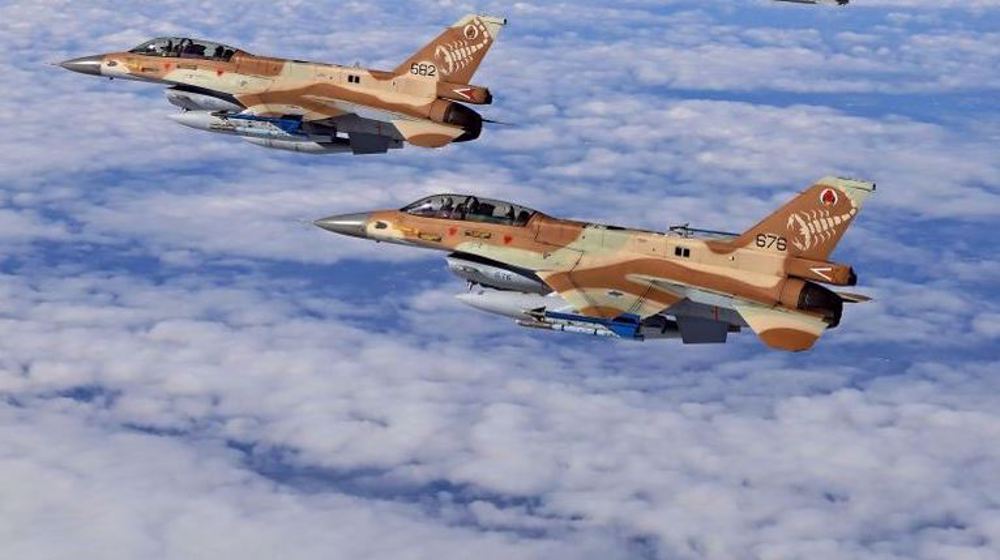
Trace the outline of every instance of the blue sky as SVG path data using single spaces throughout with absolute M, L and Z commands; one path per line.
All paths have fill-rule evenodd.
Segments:
M 996 0 L 859 0 L 842 9 L 735 0 L 595 2 L 223 2 L 12 2 L 0 5 L 0 59 L 6 88 L 0 103 L 0 244 L 0 556 L 23 558 L 467 558 L 1000 558 L 1000 402 L 997 226 L 1000 213 L 999 4 Z M 452 297 L 465 286 L 447 273 L 441 255 L 332 236 L 307 224 L 329 214 L 399 206 L 433 191 L 466 191 L 517 201 L 557 215 L 657 229 L 681 223 L 717 229 L 742 230 L 812 181 L 829 173 L 873 179 L 880 187 L 834 255 L 854 265 L 873 303 L 849 308 L 842 324 L 807 354 L 777 354 L 746 333 L 721 346 L 615 342 L 521 330 L 506 320 L 466 309 Z M 515 125 L 488 129 L 479 141 L 436 151 L 406 149 L 380 157 L 308 157 L 271 151 L 177 126 L 160 87 L 74 75 L 45 63 L 133 46 L 154 35 L 186 34 L 233 43 L 253 52 L 389 68 L 469 10 L 504 15 L 511 21 L 475 79 L 497 96 L 485 115 Z

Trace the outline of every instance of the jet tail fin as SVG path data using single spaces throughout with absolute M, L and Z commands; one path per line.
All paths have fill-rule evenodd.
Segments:
M 488 51 L 497 38 L 507 19 L 483 15 L 469 14 L 444 31 L 435 39 L 423 47 L 393 71 L 398 75 L 410 74 L 434 80 L 446 81 L 459 84 L 468 84 Z
M 738 247 L 749 247 L 767 251 L 777 252 L 783 255 L 825 261 L 833 250 L 856 216 L 865 200 L 876 188 L 875 183 L 835 177 L 825 177 L 731 242 Z

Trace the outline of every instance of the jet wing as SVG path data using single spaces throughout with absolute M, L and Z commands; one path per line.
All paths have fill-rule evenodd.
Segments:
M 788 351 L 808 350 L 829 326 L 820 318 L 806 313 L 761 305 L 753 302 L 703 290 L 658 277 L 643 269 L 642 260 L 595 267 L 575 267 L 570 270 L 536 272 L 541 279 L 582 315 L 615 323 L 626 321 L 638 326 L 645 318 L 658 314 L 672 316 L 676 321 L 684 343 L 725 343 L 727 334 L 746 324 L 767 346 Z
M 576 266 L 570 270 L 537 272 L 538 276 L 549 286 L 582 314 L 593 318 L 613 319 L 624 315 L 641 319 L 657 314 L 681 299 L 676 293 L 643 273 L 641 260 L 634 263 L 621 262 L 585 267 Z
M 701 333 L 695 336 L 711 338 L 713 332 L 724 341 L 722 325 L 739 324 L 741 319 L 767 345 L 773 348 L 791 351 L 800 351 L 809 349 L 828 327 L 827 323 L 814 315 L 782 308 L 765 306 L 746 300 L 713 293 L 663 280 L 651 278 L 651 282 L 674 293 L 684 299 L 681 303 L 665 310 L 666 315 L 675 315 L 684 336 L 684 322 L 692 323 L 695 318 Z M 703 312 L 693 314 L 693 307 L 713 310 L 711 316 L 706 317 Z M 713 319 L 717 323 L 714 327 L 710 324 Z M 738 317 L 732 316 L 734 310 Z
M 732 310 L 732 299 L 695 289 L 644 273 L 641 261 L 601 267 L 577 268 L 570 271 L 536 273 L 549 286 L 582 315 L 608 322 L 611 328 L 631 323 L 634 329 L 649 317 L 660 314 L 674 318 L 684 344 L 725 343 L 729 332 L 737 332 L 746 322 Z
M 544 282 L 582 314 L 596 318 L 617 319 L 628 317 L 638 320 L 660 313 L 675 316 L 684 342 L 695 343 L 724 342 L 731 325 L 738 326 L 742 319 L 767 346 L 788 351 L 799 351 L 809 349 L 828 327 L 827 323 L 810 314 L 757 304 L 752 302 L 694 288 L 646 273 L 636 263 L 621 263 L 598 268 L 575 268 L 569 271 L 538 273 Z M 728 310 L 736 310 L 737 318 Z
M 272 117 L 276 115 L 283 117 L 294 116 L 296 120 L 302 124 L 301 131 L 311 136 L 317 141 L 336 141 L 335 137 L 347 137 L 351 150 L 355 154 L 366 154 L 385 153 L 390 149 L 401 148 L 405 138 L 393 124 L 376 119 L 366 118 L 354 113 L 319 114 L 314 112 L 301 115 L 301 108 L 259 104 L 247 108 L 243 113 L 251 115 Z
M 424 119 L 416 119 L 411 116 L 328 97 L 310 94 L 301 94 L 293 99 L 285 100 L 280 104 L 264 102 L 249 106 L 245 112 L 257 115 L 296 115 L 304 122 L 333 129 L 349 136 L 354 153 L 382 153 L 391 148 L 400 147 L 399 143 L 405 141 L 419 146 L 432 148 L 445 146 L 464 134 L 464 129 Z
M 341 114 L 322 120 L 349 134 L 365 134 L 382 136 L 399 141 L 406 141 L 419 146 L 433 148 L 445 146 L 464 134 L 465 130 L 459 127 L 443 124 L 426 119 L 418 119 L 397 113 L 355 104 L 340 102 L 333 105 Z
M 311 114 L 306 116 L 307 120 L 321 120 L 330 118 L 335 119 L 342 116 L 355 115 L 361 119 L 388 124 L 398 120 L 412 118 L 405 115 L 384 109 L 380 109 L 325 96 L 305 94 L 299 98 L 298 102 L 312 110 Z

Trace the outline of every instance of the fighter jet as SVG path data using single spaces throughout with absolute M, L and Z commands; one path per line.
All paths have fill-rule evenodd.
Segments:
M 806 4 L 822 4 L 843 6 L 849 4 L 850 0 L 775 0 L 773 1 L 784 2 Z
M 854 286 L 858 279 L 851 266 L 828 260 L 831 253 L 875 187 L 874 183 L 827 176 L 742 234 L 677 227 L 663 233 L 555 218 L 520 205 L 471 195 L 443 194 L 426 197 L 400 209 L 331 216 L 314 222 L 320 228 L 343 235 L 446 251 L 449 270 L 470 283 L 470 290 L 457 298 L 474 308 L 510 317 L 520 326 L 634 340 L 679 338 L 685 343 L 723 343 L 729 334 L 749 328 L 770 348 L 792 351 L 809 350 L 824 332 L 839 325 L 845 303 L 867 301 L 865 296 L 835 291 L 823 285 Z
M 185 111 L 171 117 L 178 123 L 201 130 L 237 136 L 258 146 L 314 154 L 344 153 L 371 154 L 402 147 L 404 142 L 431 149 L 479 138 L 484 121 L 480 114 L 463 104 L 490 104 L 493 97 L 487 88 L 469 83 L 507 20 L 483 15 L 465 16 L 390 72 L 378 70 L 253 55 L 235 47 L 186 37 L 164 37 L 148 41 L 128 51 L 88 56 L 62 62 L 60 66 L 79 73 L 165 84 L 167 100 Z

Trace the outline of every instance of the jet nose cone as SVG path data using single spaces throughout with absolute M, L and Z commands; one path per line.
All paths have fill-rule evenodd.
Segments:
M 355 213 L 349 214 L 331 216 L 314 221 L 314 225 L 321 228 L 334 233 L 362 238 L 366 238 L 366 225 L 371 214 L 365 213 Z
M 72 59 L 61 62 L 59 65 L 65 69 L 84 74 L 101 76 L 101 66 L 103 59 L 103 55 L 94 55 Z

